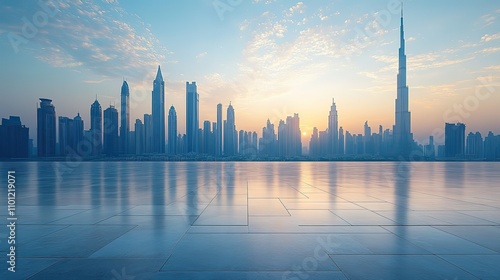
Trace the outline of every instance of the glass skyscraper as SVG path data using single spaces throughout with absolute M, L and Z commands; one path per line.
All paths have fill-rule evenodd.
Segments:
M 168 117 L 168 153 L 171 154 L 176 154 L 177 152 L 177 115 L 174 106 L 172 105 L 169 110 Z
M 188 153 L 194 152 L 198 152 L 198 141 L 199 119 L 199 96 L 197 90 L 196 82 L 191 82 L 193 83 L 186 82 L 186 127 L 187 149 Z
M 118 153 L 119 138 L 118 133 L 118 111 L 114 106 L 110 106 L 108 109 L 104 110 L 104 154 L 111 156 L 119 154 Z
M 39 107 L 37 110 L 37 141 L 38 157 L 46 157 L 55 156 L 56 148 L 56 115 L 55 108 L 53 104 L 51 99 L 40 98 L 40 102 Z
M 411 151 L 413 140 L 413 136 L 411 132 L 411 114 L 409 111 L 409 90 L 407 84 L 406 73 L 407 71 L 406 64 L 405 44 L 403 18 L 403 9 L 401 12 L 400 38 L 399 59 L 399 70 L 397 76 L 397 97 L 395 101 L 395 124 L 393 129 L 394 139 L 394 146 L 396 155 L 408 156 Z
M 101 106 L 96 98 L 95 102 L 91 106 L 90 114 L 91 124 L 90 132 L 91 136 L 92 146 L 92 155 L 96 156 L 100 155 L 102 147 L 102 110 Z
M 155 80 L 153 81 L 152 102 L 152 149 L 152 153 L 165 153 L 165 105 L 164 82 L 160 66 L 158 66 L 157 74 Z
M 122 154 L 127 154 L 129 150 L 129 143 L 130 121 L 129 96 L 129 84 L 124 80 L 121 89 L 121 111 L 120 142 L 120 150 Z

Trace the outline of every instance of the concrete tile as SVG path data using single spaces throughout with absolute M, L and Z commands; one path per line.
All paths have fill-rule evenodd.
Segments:
M 388 280 L 398 280 L 402 279 L 409 280 L 432 279 L 452 279 L 477 280 L 480 279 L 467 272 L 453 265 L 434 255 L 336 255 L 331 256 L 334 261 L 349 280 L 377 280 L 381 279 Z

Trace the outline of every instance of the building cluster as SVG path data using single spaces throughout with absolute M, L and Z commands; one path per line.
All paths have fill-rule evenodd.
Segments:
M 475 160 L 496 160 L 500 159 L 500 135 L 495 135 L 490 131 L 487 136 L 483 138 L 480 132 L 469 132 L 466 137 L 466 125 L 462 123 L 445 123 L 445 145 L 438 145 L 437 156 L 439 158 Z M 430 150 L 426 145 L 425 151 Z
M 223 104 L 217 104 L 216 122 L 204 121 L 201 128 L 199 121 L 199 97 L 196 82 L 186 83 L 186 134 L 178 134 L 177 125 L 177 115 L 174 105 L 168 111 L 167 122 L 165 122 L 165 101 L 164 80 L 159 66 L 153 83 L 152 100 L 152 114 L 145 114 L 143 119 L 136 119 L 133 128 L 130 122 L 129 85 L 125 80 L 121 88 L 121 109 L 120 113 L 113 105 L 103 111 L 97 97 L 90 107 L 90 130 L 84 130 L 84 122 L 79 113 L 73 118 L 62 116 L 56 116 L 56 109 L 51 99 L 41 98 L 37 111 L 37 143 L 35 153 L 30 153 L 28 128 L 22 125 L 19 117 L 12 117 L 8 120 L 4 119 L 0 128 L 2 134 L 1 151 L 1 158 L 27 158 L 32 154 L 41 158 L 76 156 L 90 158 L 147 155 L 161 155 L 180 158 L 184 156 L 195 157 L 244 157 L 261 155 L 267 157 L 299 157 L 302 153 L 300 126 L 298 114 L 279 122 L 278 135 L 272 131 L 273 137 L 258 140 L 257 132 L 237 130 L 236 125 L 235 111 L 231 103 L 227 106 L 226 117 L 223 121 Z M 266 147 L 264 152 L 259 151 L 259 143 L 261 148 Z
M 186 134 L 178 134 L 177 114 L 174 106 L 169 107 L 167 121 L 165 111 L 165 84 L 159 65 L 153 84 L 151 114 L 144 114 L 143 119 L 136 119 L 134 123 L 130 123 L 129 84 L 124 80 L 121 89 L 120 112 L 112 105 L 103 111 L 97 99 L 90 105 L 90 130 L 84 130 L 84 123 L 79 113 L 73 118 L 59 116 L 56 120 L 56 111 L 51 99 L 41 98 L 37 112 L 37 130 L 36 153 L 32 142 L 29 138 L 29 129 L 21 124 L 20 118 L 15 116 L 2 120 L 0 127 L 0 158 L 25 158 L 35 155 L 41 158 L 76 156 L 87 158 L 160 155 L 170 159 L 213 159 L 217 158 L 236 159 L 304 159 L 306 155 L 312 160 L 351 159 L 402 159 L 412 158 L 412 154 L 422 155 L 426 158 L 486 160 L 500 160 L 500 135 L 496 136 L 491 132 L 483 139 L 479 132 L 469 134 L 465 137 L 465 124 L 445 124 L 445 144 L 435 149 L 434 138 L 430 137 L 428 146 L 418 145 L 413 139 L 411 128 L 411 114 L 409 110 L 409 91 L 406 80 L 407 76 L 403 16 L 401 15 L 399 58 L 397 81 L 397 97 L 395 101 L 395 123 L 392 129 L 384 129 L 380 125 L 377 132 L 373 132 L 367 121 L 364 126 L 364 134 L 352 134 L 339 125 L 337 106 L 333 99 L 328 118 L 328 128 L 323 132 L 314 127 L 307 152 L 303 152 L 299 115 L 295 114 L 279 121 L 277 128 L 268 120 L 259 139 L 256 132 L 237 130 L 235 111 L 230 101 L 226 111 L 226 119 L 223 120 L 223 104 L 217 104 L 215 122 L 205 120 L 200 128 L 199 115 L 199 96 L 196 82 L 186 82 Z

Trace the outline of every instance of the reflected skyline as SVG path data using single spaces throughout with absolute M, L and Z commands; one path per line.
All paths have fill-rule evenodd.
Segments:
M 383 279 L 411 279 L 410 275 L 434 277 L 464 277 L 471 274 L 482 278 L 496 272 L 487 264 L 500 255 L 498 244 L 500 200 L 496 199 L 499 163 L 437 162 L 218 162 L 81 162 L 70 172 L 62 173 L 64 162 L 0 162 L 0 171 L 17 170 L 22 186 L 17 192 L 20 232 L 24 237 L 19 253 L 21 275 L 47 278 L 88 265 L 98 259 L 105 267 L 94 266 L 81 274 L 85 279 L 96 273 L 113 276 L 109 267 L 118 264 L 130 269 L 131 275 L 141 278 L 172 277 L 181 272 L 191 278 L 197 275 L 237 278 L 262 273 L 276 280 L 295 272 L 293 266 L 314 278 L 322 276 L 361 279 L 374 274 Z M 490 267 L 479 272 L 449 256 L 459 256 L 467 261 L 481 255 L 481 264 Z M 304 270 L 303 259 L 317 262 L 317 270 Z M 128 261 L 146 258 L 151 261 L 131 269 Z M 54 262 L 37 266 L 39 259 L 62 257 Z M 379 264 L 375 267 L 352 266 L 360 261 Z M 56 247 L 46 247 L 55 238 L 60 243 Z M 315 250 L 328 257 L 315 259 Z M 0 195 L 5 195 L 6 190 L 2 187 Z M 5 202 L 0 202 L 0 207 L 6 207 Z M 480 232 L 485 235 L 467 234 Z M 67 261 L 76 257 L 79 261 Z

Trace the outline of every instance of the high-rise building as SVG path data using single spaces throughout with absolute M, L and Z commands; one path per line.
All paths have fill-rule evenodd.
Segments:
M 92 145 L 92 155 L 96 156 L 100 155 L 102 147 L 102 109 L 96 97 L 96 99 L 91 106 L 90 113 L 91 125 L 90 129 Z
M 130 154 L 136 154 L 136 131 L 129 131 L 128 138 L 129 144 L 129 148 L 127 153 Z
M 177 152 L 177 117 L 175 109 L 173 105 L 172 105 L 169 110 L 168 117 L 168 153 L 171 154 L 176 154 Z
M 21 120 L 19 116 L 10 116 L 9 119 L 2 118 L 2 122 L 0 126 L 0 158 L 28 158 L 30 154 L 29 151 L 29 128 L 22 125 Z
M 223 152 L 223 133 L 222 108 L 222 104 L 219 103 L 217 106 L 217 112 L 216 131 L 214 131 L 216 139 L 216 156 L 222 156 Z
M 187 149 L 188 153 L 194 152 L 198 152 L 198 141 L 199 119 L 199 96 L 197 92 L 197 87 L 196 82 L 191 82 L 193 83 L 186 82 L 186 127 Z
M 70 154 L 72 151 L 72 145 L 74 141 L 73 138 L 75 134 L 74 131 L 74 126 L 73 119 L 71 119 L 67 117 L 60 116 L 58 117 L 59 127 L 59 154 L 60 156 L 64 156 Z
M 481 134 L 478 132 L 474 133 L 470 132 L 467 137 L 466 142 L 466 155 L 468 159 L 478 159 L 483 158 L 484 143 Z
M 464 157 L 465 153 L 465 124 L 459 123 L 455 124 L 447 123 L 445 125 L 445 157 L 450 158 L 460 158 Z
M 345 154 L 348 155 L 353 155 L 355 154 L 354 139 L 353 135 L 348 131 L 346 131 L 345 140 Z
M 103 153 L 109 156 L 116 156 L 119 151 L 119 142 L 118 127 L 119 123 L 118 118 L 118 111 L 114 106 L 110 105 L 111 106 L 104 111 L 104 136 Z
M 158 67 L 157 74 L 155 80 L 153 81 L 152 102 L 152 142 L 152 153 L 165 153 L 165 113 L 164 109 L 165 103 L 164 82 L 161 70 L 159 65 Z
M 271 123 L 269 119 L 268 118 L 266 125 L 266 127 L 263 127 L 262 132 L 262 137 L 259 142 L 259 153 L 261 156 L 268 157 L 275 156 L 276 154 L 276 141 L 277 137 L 275 131 L 274 124 Z
M 202 153 L 208 154 L 212 154 L 212 136 L 213 132 L 211 130 L 211 122 L 207 120 L 205 120 L 203 126 L 202 146 Z
M 302 155 L 302 148 L 301 139 L 300 122 L 299 115 L 294 113 L 294 116 L 288 116 L 285 122 L 281 119 L 278 128 L 278 156 L 285 158 L 290 158 L 297 157 Z
M 212 122 L 212 142 L 211 151 L 211 155 L 217 156 L 216 152 L 217 148 L 216 141 L 217 135 L 218 133 L 217 122 Z
M 139 155 L 144 153 L 144 125 L 140 119 L 136 119 L 134 126 L 135 138 L 135 154 Z
M 344 131 L 342 127 L 340 127 L 339 132 L 339 155 L 344 155 L 345 151 L 345 144 Z
M 152 115 L 150 114 L 144 114 L 144 152 L 147 153 L 152 153 L 152 144 L 153 146 L 152 139 L 152 134 L 153 136 L 152 127 Z
M 407 84 L 407 75 L 404 32 L 403 17 L 403 10 L 401 10 L 400 40 L 399 57 L 399 70 L 397 76 L 397 97 L 395 101 L 395 123 L 393 131 L 395 154 L 407 157 L 410 154 L 413 142 L 413 136 L 411 132 L 411 114 L 409 111 L 409 90 Z
M 368 124 L 368 121 L 366 121 L 364 125 L 364 129 L 363 146 L 363 153 L 366 154 L 371 154 L 373 153 L 372 136 L 371 128 Z
M 329 150 L 329 154 L 330 156 L 335 155 L 338 153 L 338 145 L 339 140 L 338 129 L 338 115 L 336 105 L 334 99 L 332 99 L 332 103 L 329 114 L 328 121 Z
M 129 147 L 129 141 L 128 137 L 130 130 L 130 120 L 129 97 L 129 84 L 124 80 L 121 89 L 121 116 L 120 123 L 121 121 L 120 132 L 120 152 L 123 154 L 127 154 Z
M 236 154 L 237 152 L 237 134 L 235 122 L 235 114 L 234 109 L 230 101 L 227 111 L 226 121 L 224 121 L 224 155 L 228 156 L 232 156 Z
M 315 158 L 313 157 L 318 157 L 320 156 L 319 149 L 319 133 L 317 127 L 314 127 L 313 129 L 313 133 L 311 134 L 311 138 L 309 144 L 309 156 Z
M 76 154 L 83 155 L 84 153 L 82 146 L 83 146 L 84 132 L 84 123 L 79 113 L 73 119 L 73 123 L 74 131 L 73 129 L 74 134 L 73 139 L 74 141 L 72 147 Z
M 488 135 L 485 137 L 484 142 L 484 151 L 485 159 L 487 160 L 491 160 L 500 159 L 500 135 L 494 135 L 493 132 L 489 131 Z
M 39 157 L 48 157 L 55 156 L 56 150 L 56 115 L 55 108 L 53 104 L 51 99 L 40 98 L 40 102 L 39 107 L 37 110 L 37 148 Z
M 424 156 L 430 159 L 434 159 L 436 155 L 435 152 L 434 136 L 429 136 L 429 144 L 424 146 Z

